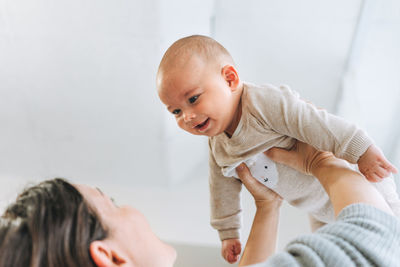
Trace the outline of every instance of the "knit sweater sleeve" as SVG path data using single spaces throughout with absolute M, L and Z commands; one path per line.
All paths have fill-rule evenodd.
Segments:
M 399 219 L 369 205 L 359 203 L 350 205 L 342 210 L 338 217 L 336 222 L 326 225 L 313 234 L 305 235 L 300 237 L 289 243 L 285 251 L 272 256 L 267 262 L 254 265 L 251 267 L 288 266 L 400 266 L 399 260 L 400 250 L 400 223 Z
M 225 177 L 222 173 L 221 169 L 217 164 L 210 147 L 209 160 L 209 169 L 210 173 L 209 178 L 210 198 L 211 214 L 211 223 L 212 227 L 218 230 L 219 236 L 221 240 L 236 238 L 240 238 L 239 231 L 241 227 L 241 213 L 242 213 L 240 196 L 241 188 L 241 183 L 238 179 Z
M 321 150 L 333 152 L 336 156 L 344 159 L 352 163 L 357 163 L 359 158 L 373 142 L 366 133 L 353 124 L 348 122 L 342 118 L 329 113 L 325 109 L 320 109 L 311 104 L 303 100 L 287 86 L 282 86 L 278 88 L 274 87 L 268 90 L 267 100 L 263 103 L 259 103 L 256 107 L 261 114 L 260 116 L 264 118 L 265 122 L 269 128 L 278 133 L 289 136 L 301 141 L 309 144 Z

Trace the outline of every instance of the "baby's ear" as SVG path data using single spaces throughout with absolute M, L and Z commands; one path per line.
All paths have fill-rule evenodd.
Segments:
M 222 76 L 224 79 L 228 84 L 232 91 L 236 90 L 240 83 L 240 79 L 238 75 L 238 73 L 236 69 L 233 65 L 226 65 L 222 68 L 221 72 Z

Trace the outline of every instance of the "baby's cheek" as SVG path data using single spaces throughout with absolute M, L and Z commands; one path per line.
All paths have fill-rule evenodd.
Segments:
M 184 129 L 184 123 L 182 119 L 178 118 L 176 118 L 176 122 L 179 127 L 183 129 Z
M 191 133 L 190 129 L 187 127 L 185 123 L 181 123 L 177 122 L 177 123 L 180 129 L 181 128 L 183 130 L 188 132 Z

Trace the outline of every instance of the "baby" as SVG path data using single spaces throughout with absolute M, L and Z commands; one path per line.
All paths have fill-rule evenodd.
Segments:
M 287 86 L 257 85 L 241 81 L 232 58 L 228 51 L 212 38 L 197 35 L 183 38 L 177 41 L 167 50 L 162 59 L 157 74 L 157 88 L 160 99 L 174 116 L 179 127 L 193 135 L 204 135 L 209 137 L 209 146 L 211 225 L 218 230 L 222 245 L 222 255 L 230 263 L 237 261 L 241 251 L 239 232 L 241 224 L 241 207 L 240 200 L 241 182 L 231 177 L 236 175 L 234 169 L 242 162 L 256 166 L 258 170 L 259 180 L 279 194 L 292 205 L 307 211 L 316 223 L 326 223 L 334 220 L 334 213 L 328 197 L 319 182 L 284 165 L 272 162 L 261 153 L 272 147 L 292 149 L 296 139 L 309 144 L 320 150 L 329 151 L 353 164 L 357 164 L 360 171 L 370 182 L 380 182 L 374 184 L 384 197 L 397 216 L 400 214 L 400 201 L 397 195 L 393 177 L 381 179 L 398 170 L 388 162 L 380 150 L 364 132 L 352 124 L 304 101 Z M 267 175 L 260 174 L 264 167 Z

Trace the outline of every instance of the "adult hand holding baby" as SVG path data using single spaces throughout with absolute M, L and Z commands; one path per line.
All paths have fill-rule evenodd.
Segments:
M 253 222 L 252 229 L 241 260 L 240 265 L 244 263 L 246 265 L 263 261 L 275 252 L 280 207 L 282 203 L 282 197 L 261 183 L 252 176 L 247 166 L 243 163 L 236 168 L 239 178 L 247 189 L 253 196 L 257 210 Z
M 335 158 L 331 152 L 327 152 L 319 151 L 310 145 L 299 141 L 297 141 L 291 150 L 288 150 L 274 147 L 265 152 L 264 153 L 271 159 L 276 162 L 284 164 L 298 171 L 308 175 L 314 175 L 314 171 L 318 168 L 318 165 L 322 163 L 327 161 L 332 160 L 346 164 L 342 160 Z
M 243 163 L 236 168 L 239 178 L 247 189 L 253 196 L 257 210 L 253 223 L 251 232 L 239 265 L 248 265 L 263 261 L 273 254 L 275 251 L 279 218 L 279 210 L 282 203 L 282 198 L 276 193 L 255 179 L 246 165 Z M 271 159 L 279 163 L 285 164 L 303 173 L 311 175 L 317 170 L 321 164 L 325 164 L 330 161 L 334 161 L 345 166 L 347 163 L 334 157 L 332 153 L 319 151 L 307 144 L 298 141 L 291 150 L 287 150 L 279 148 L 272 148 L 264 153 Z
M 279 210 L 283 199 L 276 193 L 262 184 L 254 178 L 245 164 L 241 164 L 236 169 L 240 179 L 244 185 L 254 198 L 256 207 L 257 208 L 250 235 L 240 262 L 239 266 L 244 266 L 264 261 L 275 252 L 278 228 L 279 216 Z M 320 177 L 325 177 L 319 173 L 325 171 L 324 166 L 331 166 L 342 167 L 345 169 L 349 168 L 347 162 L 337 158 L 330 152 L 317 151 L 314 147 L 302 142 L 297 141 L 291 150 L 279 148 L 272 148 L 264 153 L 273 161 L 284 164 L 305 174 Z M 310 179 L 315 179 L 311 176 Z
M 245 163 L 241 163 L 236 169 L 237 172 L 240 179 L 245 186 L 247 190 L 251 193 L 255 201 L 256 207 L 262 207 L 265 205 L 276 205 L 279 209 L 282 199 L 278 194 L 261 183 L 253 177 Z
M 345 215 L 342 219 L 339 215 L 346 206 L 363 204 L 371 207 L 365 209 L 377 208 L 386 213 L 382 222 L 391 221 L 390 216 L 386 218 L 387 214 L 393 215 L 392 211 L 378 191 L 359 173 L 351 169 L 346 161 L 336 158 L 332 153 L 319 151 L 307 144 L 297 141 L 295 146 L 290 150 L 273 148 L 264 153 L 273 160 L 279 163 L 285 164 L 303 173 L 315 176 L 325 189 L 332 202 L 335 213 L 339 221 L 344 221 Z M 236 170 L 243 183 L 255 199 L 257 209 L 250 234 L 242 257 L 238 266 L 245 266 L 263 262 L 275 252 L 276 236 L 281 198 L 257 181 L 251 174 L 246 166 L 240 165 Z M 358 234 L 346 240 L 346 235 L 340 236 L 342 229 L 336 227 L 335 222 L 325 228 L 332 238 L 332 229 L 339 229 L 338 234 L 340 242 L 353 245 L 353 250 L 357 250 L 359 255 L 363 255 L 366 245 L 364 235 L 370 234 L 370 226 L 358 230 L 363 231 L 363 235 Z M 388 247 L 384 249 L 385 254 L 389 247 L 393 247 L 391 239 L 384 235 L 380 236 L 373 230 L 371 236 L 378 238 L 380 242 L 387 239 Z M 276 263 L 289 262 L 295 263 L 291 260 L 286 262 L 287 253 L 271 259 Z M 329 255 L 333 259 L 343 260 L 348 256 L 345 252 L 341 257 Z M 353 206 L 349 209 L 354 209 L 358 212 L 365 206 Z M 295 248 L 292 252 L 298 257 L 303 258 Z M 392 253 L 386 260 L 391 261 L 396 253 Z M 317 243 L 319 244 L 315 249 L 322 245 L 320 236 Z M 267 261 L 265 266 L 281 266 L 276 264 L 269 265 Z M 342 227 L 350 222 L 340 222 Z M 377 252 L 379 260 L 384 258 Z M 325 253 L 326 249 L 322 248 L 320 253 Z M 304 246 L 304 238 L 299 241 Z M 361 224 L 355 222 L 356 228 Z M 333 243 L 329 240 L 329 247 Z M 393 240 L 398 237 L 394 234 Z M 350 228 L 354 230 L 354 224 Z M 386 232 L 396 232 L 390 230 Z M 353 241 L 358 238 L 358 241 Z
M 265 215 L 270 218 L 274 225 L 276 221 L 276 228 L 279 217 L 279 209 L 283 199 L 276 193 L 255 179 L 254 179 L 245 163 L 243 163 L 237 167 L 236 170 L 240 179 L 250 193 L 251 193 L 254 198 L 257 209 L 263 212 L 267 210 L 268 214 Z M 224 259 L 230 263 L 236 262 L 239 258 L 241 251 L 241 244 L 239 239 L 227 239 L 222 241 L 222 248 L 221 253 Z M 258 246 L 250 249 L 252 250 L 259 250 L 261 251 L 270 250 L 274 251 L 275 243 L 264 242 L 266 246 Z M 278 233 L 271 227 L 266 234 L 266 235 L 274 237 Z M 260 221 L 253 222 L 253 226 L 256 223 L 261 223 L 261 219 Z M 260 260 L 256 258 L 252 258 L 252 260 Z M 243 256 L 247 255 L 246 250 Z M 248 251 L 250 248 L 247 244 Z

